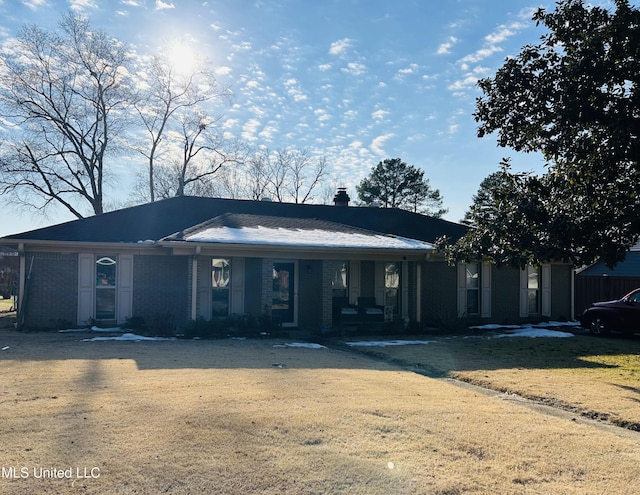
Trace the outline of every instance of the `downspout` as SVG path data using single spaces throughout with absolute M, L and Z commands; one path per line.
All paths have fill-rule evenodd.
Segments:
M 421 268 L 423 263 L 417 262 L 416 265 L 416 319 L 417 323 L 421 323 L 422 319 L 422 272 Z
M 576 271 L 572 266 L 571 271 L 570 296 L 570 301 L 571 305 L 570 310 L 570 320 L 573 321 L 575 320 L 575 283 Z
M 18 291 L 18 295 L 16 311 L 16 317 L 21 313 L 22 307 L 23 297 L 25 292 L 26 274 L 26 257 L 24 249 L 24 243 L 19 243 L 18 247 L 19 257 L 19 270 Z M 19 317 L 16 321 L 16 328 L 18 325 Z

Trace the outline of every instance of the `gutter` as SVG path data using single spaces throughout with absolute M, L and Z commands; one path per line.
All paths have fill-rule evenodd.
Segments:
M 188 241 L 158 241 L 157 246 L 174 250 L 174 254 L 192 254 L 194 248 L 199 248 L 203 251 L 231 251 L 236 255 L 247 254 L 260 255 L 257 257 L 267 257 L 267 254 L 280 253 L 295 254 L 297 258 L 306 259 L 315 259 L 318 254 L 331 255 L 327 258 L 333 258 L 340 254 L 344 257 L 345 253 L 349 257 L 366 255 L 374 257 L 385 256 L 397 259 L 399 255 L 413 257 L 417 260 L 425 260 L 427 255 L 434 251 L 425 249 L 377 248 L 363 248 L 343 246 L 317 246 L 270 244 L 228 243 Z

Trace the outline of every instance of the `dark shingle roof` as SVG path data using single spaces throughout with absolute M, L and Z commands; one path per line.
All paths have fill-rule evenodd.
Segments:
M 466 226 L 399 209 L 301 204 L 195 197 L 185 196 L 154 202 L 9 236 L 4 239 L 17 241 L 28 240 L 51 241 L 129 243 L 147 240 L 159 240 L 174 234 L 178 234 L 197 225 L 228 213 L 283 218 L 315 219 L 338 223 L 372 231 L 431 242 L 444 235 L 456 240 L 466 232 Z

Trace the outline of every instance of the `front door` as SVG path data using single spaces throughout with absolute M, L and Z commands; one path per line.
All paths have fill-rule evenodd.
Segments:
M 272 317 L 286 326 L 291 326 L 296 324 L 296 314 L 295 307 L 296 303 L 295 296 L 296 292 L 295 281 L 295 262 L 278 262 L 273 265 Z

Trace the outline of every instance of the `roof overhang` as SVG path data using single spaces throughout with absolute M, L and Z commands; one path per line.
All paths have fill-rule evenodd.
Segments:
M 159 241 L 158 245 L 172 250 L 173 254 L 180 255 L 207 254 L 225 256 L 276 258 L 314 259 L 361 259 L 365 258 L 372 259 L 402 259 L 424 260 L 430 251 L 422 249 L 403 249 L 336 247 L 295 245 L 254 244 L 232 243 L 220 243 L 189 241 Z
M 44 251 L 53 249 L 61 251 L 96 250 L 102 251 L 109 250 L 117 251 L 126 250 L 128 251 L 157 249 L 161 246 L 155 241 L 149 240 L 133 242 L 99 242 L 77 241 L 45 240 L 35 239 L 0 239 L 0 243 L 10 247 L 14 247 L 20 252 L 27 250 L 40 251 Z

